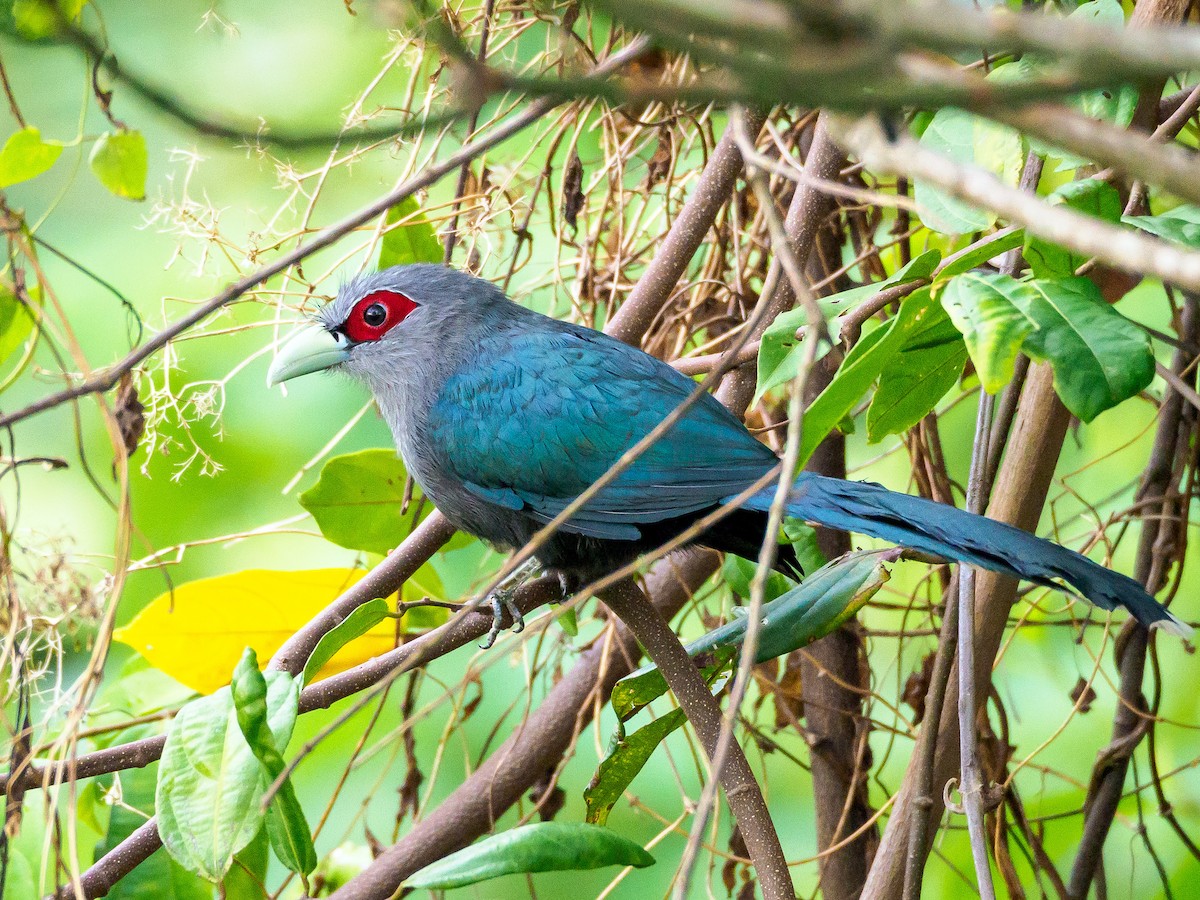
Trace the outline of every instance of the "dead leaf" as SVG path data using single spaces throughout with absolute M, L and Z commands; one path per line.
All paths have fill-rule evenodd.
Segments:
M 926 698 L 929 689 L 935 655 L 931 652 L 923 659 L 920 670 L 912 672 L 906 681 L 901 700 L 914 710 L 914 724 L 918 724 L 924 719 Z
M 120 377 L 115 402 L 114 416 L 127 456 L 133 456 L 145 431 L 144 407 L 139 398 L 136 385 L 130 373 L 125 371 Z
M 574 232 L 577 228 L 577 218 L 584 205 L 585 197 L 582 191 L 583 178 L 584 174 L 583 167 L 577 151 L 573 149 L 563 173 L 562 192 L 562 215 L 564 220 Z
M 1080 677 L 1076 684 L 1070 692 L 1070 698 L 1073 703 L 1079 703 L 1079 712 L 1084 713 L 1089 712 L 1098 695 L 1092 687 L 1084 678 Z

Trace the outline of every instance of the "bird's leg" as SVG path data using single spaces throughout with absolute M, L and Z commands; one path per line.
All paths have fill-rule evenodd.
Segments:
M 491 608 L 493 620 L 487 636 L 480 646 L 484 650 L 491 647 L 504 627 L 503 616 L 506 610 L 512 620 L 512 630 L 515 634 L 523 631 L 525 623 L 521 612 L 515 602 L 516 591 L 528 580 L 541 572 L 541 564 L 535 559 L 531 558 L 516 568 L 491 591 L 486 599 Z

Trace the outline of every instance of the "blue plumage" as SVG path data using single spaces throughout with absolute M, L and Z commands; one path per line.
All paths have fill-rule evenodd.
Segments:
M 332 343 L 312 351 L 319 357 L 276 360 L 280 378 L 335 365 L 369 384 L 412 474 L 455 526 L 505 547 L 521 546 L 690 396 L 696 384 L 655 358 L 597 332 L 542 316 L 513 303 L 490 283 L 439 266 L 417 265 L 395 268 L 351 281 L 320 315 Z M 582 508 L 537 553 L 544 564 L 578 578 L 596 578 L 677 535 L 696 520 L 726 503 L 775 468 L 778 458 L 707 393 L 697 399 L 668 432 Z M 787 513 L 819 525 L 866 534 L 939 556 L 1056 587 L 1063 581 L 1103 609 L 1126 608 L 1142 623 L 1186 635 L 1191 632 L 1133 581 L 1076 553 L 999 522 L 870 484 L 803 474 L 795 481 Z M 697 537 L 696 544 L 754 557 L 762 541 L 774 488 L 770 486 Z M 795 571 L 794 553 L 781 546 L 780 566 Z
M 523 508 L 537 521 L 549 522 L 688 396 L 696 384 L 645 353 L 592 331 L 545 319 L 557 327 L 494 335 L 478 348 L 487 365 L 461 370 L 447 380 L 428 416 L 432 437 L 445 454 L 448 469 L 481 498 L 513 510 Z M 639 526 L 674 519 L 708 509 L 757 480 L 778 462 L 774 454 L 750 435 L 725 408 L 706 393 L 688 409 L 678 423 L 565 524 L 566 531 L 601 539 L 636 541 L 644 536 Z

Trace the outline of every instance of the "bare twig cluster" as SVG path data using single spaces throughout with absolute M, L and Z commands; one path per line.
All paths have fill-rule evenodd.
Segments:
M 1080 549 L 1136 544 L 1134 574 L 1153 591 L 1179 592 L 1197 490 L 1200 252 L 1039 198 L 1043 158 L 1032 151 L 1016 186 L 909 138 L 903 111 L 955 103 L 1102 166 L 1131 215 L 1143 211 L 1151 190 L 1200 201 L 1194 151 L 1172 137 L 1197 134 L 1200 90 L 1189 84 L 1160 102 L 1169 76 L 1200 67 L 1200 40 L 1183 23 L 1189 4 L 1143 0 L 1122 38 L 1075 18 L 913 1 L 902 15 L 880 3 L 603 3 L 604 17 L 578 6 L 490 1 L 480 7 L 406 10 L 378 74 L 330 134 L 247 127 L 184 103 L 181 92 L 128 64 L 86 23 L 63 23 L 57 38 L 85 55 L 104 115 L 129 91 L 202 138 L 248 146 L 273 167 L 284 200 L 261 231 L 235 235 L 204 197 L 199 157 L 179 159 L 173 197 L 159 199 L 149 220 L 177 237 L 180 261 L 229 285 L 198 302 L 164 304 L 171 314 L 115 362 L 99 365 L 82 350 L 81 323 L 55 295 L 55 270 L 38 262 L 38 222 L 4 206 L 13 294 L 37 313 L 43 383 L 0 421 L 9 442 L 0 478 L 18 487 L 24 467 L 64 463 L 20 442 L 35 418 L 56 416 L 79 436 L 79 462 L 112 510 L 113 551 L 97 584 L 54 541 L 37 543 L 20 529 L 22 494 L 0 507 L 6 765 L 6 855 L 32 793 L 45 792 L 48 822 L 70 830 L 73 798 L 90 779 L 113 792 L 121 776 L 158 760 L 162 731 L 123 738 L 174 713 L 96 722 L 96 700 L 126 574 L 198 552 L 209 536 L 132 561 L 141 538 L 130 489 L 130 456 L 141 444 L 175 457 L 175 476 L 219 473 L 223 404 L 246 360 L 222 379 L 180 383 L 178 348 L 253 328 L 276 335 L 290 311 L 332 291 L 332 272 L 368 265 L 385 234 L 387 212 L 413 197 L 438 231 L 447 261 L 489 277 L 523 300 L 615 335 L 696 375 L 788 461 L 795 462 L 805 407 L 924 278 L 876 291 L 831 315 L 826 296 L 881 280 L 929 246 L 948 246 L 919 223 L 914 180 L 999 216 L 997 227 L 960 239 L 941 267 L 968 255 L 1001 272 L 1020 274 L 1022 255 L 980 252 L 1020 230 L 1087 258 L 1080 270 L 1113 302 L 1144 276 L 1166 282 L 1163 381 L 1143 398 L 1152 445 L 1134 485 L 1066 496 L 1074 481 L 1055 477 L 1072 419 L 1055 390 L 1055 372 L 1024 357 L 1000 397 L 975 394 L 969 372 L 957 390 L 872 462 L 909 471 L 912 491 L 1036 531 L 1049 501 L 1059 537 Z M 1169 897 L 1168 852 L 1198 862 L 1193 811 L 1174 808 L 1181 774 L 1200 760 L 1191 749 L 1168 760 L 1162 745 L 1192 727 L 1169 718 L 1178 701 L 1155 642 L 1128 624 L 1116 636 L 1002 577 L 932 568 L 927 578 L 883 591 L 862 617 L 775 665 L 743 663 L 726 692 L 714 699 L 667 624 L 686 609 L 685 629 L 716 622 L 744 599 L 757 623 L 773 546 L 746 598 L 731 598 L 711 553 L 667 556 L 668 546 L 576 595 L 606 602 L 574 646 L 549 628 L 553 616 L 448 676 L 438 661 L 481 636 L 488 620 L 469 603 L 446 624 L 302 692 L 302 714 L 350 701 L 290 763 L 296 778 L 332 732 L 369 717 L 317 829 L 325 828 L 351 774 L 369 760 L 405 774 L 398 802 L 384 790 L 362 799 L 345 837 L 373 841 L 373 860 L 332 894 L 350 900 L 391 897 L 406 876 L 496 828 L 501 817 L 554 816 L 564 774 L 616 683 L 647 651 L 667 674 L 692 726 L 686 756 L 664 747 L 679 787 L 678 810 L 631 797 L 682 849 L 673 889 L 682 898 L 696 882 L 789 899 L 800 884 L 829 898 L 918 898 L 940 841 L 968 829 L 977 889 L 994 897 L 993 871 L 1010 893 L 1082 898 L 1105 878 L 1105 838 L 1131 809 L 1131 834 Z M 444 548 L 454 531 L 435 511 L 394 552 L 277 650 L 271 668 L 299 673 L 319 640 L 364 601 L 392 594 Z M 483 745 L 466 752 L 466 780 L 438 802 L 433 799 L 445 748 L 421 746 L 418 723 L 442 715 L 447 735 L 510 679 L 488 677 L 517 652 L 527 673 Z M 993 672 L 1048 637 L 1075 657 L 1044 690 L 1072 698 L 1054 733 L 1027 736 L 1015 726 L 1019 703 Z M 52 880 L 61 897 L 101 897 L 162 845 L 152 817 L 82 871 L 61 841 Z M 789 309 L 805 309 L 804 359 L 790 389 L 754 400 L 757 357 L 770 322 Z M 1087 118 L 1060 105 L 1083 88 L 1109 87 L 1118 78 L 1142 90 L 1130 129 Z M 328 214 L 333 180 L 386 159 L 392 186 L 349 214 Z M 1112 712 L 1111 741 L 1097 753 L 1061 752 L 1092 705 Z M 813 470 L 844 477 L 862 455 L 834 432 L 808 461 Z M 1024 54 L 1043 62 L 1042 76 L 1010 86 L 983 78 L 988 64 Z M 979 404 L 969 459 L 948 445 L 960 401 Z M 113 463 L 89 461 L 82 445 L 95 403 Z M 537 549 L 532 545 L 474 578 L 471 600 Z M 366 828 L 368 807 L 393 803 L 394 833 L 381 838 Z M 522 613 L 561 597 L 549 579 L 520 591 Z M 65 642 L 82 633 L 78 679 L 59 684 Z M 328 426 L 329 442 L 301 473 L 320 465 L 364 414 Z M 814 541 L 829 559 L 851 549 L 850 537 L 819 532 Z M 814 819 L 815 843 L 797 857 L 791 835 Z M 780 801 L 802 777 L 813 812 Z M 384 727 L 390 692 L 403 686 L 402 719 Z M 283 533 L 291 522 L 229 536 L 242 540 Z M 15 120 L 22 121 L 21 101 L 0 69 Z M 402 89 L 387 96 L 377 86 L 403 69 Z M 315 165 L 286 155 L 316 148 L 327 154 Z M 978 65 L 946 60 L 988 47 Z M 100 733 L 117 736 L 97 750 L 80 745 Z M 961 776 L 962 807 L 944 789 Z M 1079 799 L 1055 805 L 1065 784 Z

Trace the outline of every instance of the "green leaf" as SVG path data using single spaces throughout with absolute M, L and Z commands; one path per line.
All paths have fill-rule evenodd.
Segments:
M 910 336 L 899 352 L 880 374 L 878 387 L 867 413 L 867 432 L 869 442 L 874 443 L 889 435 L 906 431 L 927 415 L 954 385 L 962 374 L 968 356 L 965 344 L 944 309 L 936 306 L 931 314 Z
M 30 126 L 23 129 L 10 136 L 0 150 L 0 188 L 4 188 L 36 177 L 49 169 L 62 153 L 62 146 L 43 142 L 38 128 Z
M 557 624 L 562 630 L 566 634 L 570 637 L 577 637 L 579 632 L 576 606 L 568 606 L 556 615 L 555 620 Z
M 615 686 L 610 696 L 610 703 L 620 722 L 626 721 L 651 702 L 668 692 L 670 688 L 665 678 L 657 666 L 649 665 L 620 680 Z M 701 648 L 692 652 L 693 645 L 688 645 L 689 654 L 697 658 L 702 654 L 710 654 L 698 660 L 702 675 L 709 685 L 714 684 L 731 668 L 736 657 L 737 647 L 733 645 Z M 735 615 L 745 612 L 743 607 L 734 609 Z
M 1025 231 L 1018 229 L 1009 231 L 1001 230 L 986 236 L 973 243 L 963 251 L 961 256 L 948 257 L 945 265 L 937 274 L 937 280 L 942 281 L 975 268 L 1012 249 L 1022 246 Z
M 14 900 L 37 900 L 41 893 L 38 886 L 38 880 L 33 867 L 23 854 L 10 850 L 5 880 L 3 884 L 5 897 Z
M 805 463 L 820 443 L 851 411 L 865 395 L 874 381 L 907 342 L 910 336 L 937 310 L 928 286 L 915 291 L 904 299 L 896 316 L 887 324 L 858 342 L 843 362 L 832 381 L 813 402 L 805 413 L 800 452 L 800 467 Z
M 109 824 L 111 820 L 112 807 L 104 801 L 104 791 L 100 781 L 96 779 L 92 779 L 85 782 L 77 791 L 75 807 L 75 813 L 79 821 L 98 834 L 103 835 L 107 834 Z
M 68 21 L 74 21 L 78 19 L 86 0 L 15 0 L 12 4 L 12 17 L 14 26 L 24 38 L 36 40 L 51 36 L 59 32 L 59 21 L 60 17 Z
M 315 485 L 300 495 L 299 502 L 315 519 L 323 535 L 332 542 L 346 548 L 385 554 L 404 540 L 406 536 L 432 508 L 414 485 L 407 512 L 402 511 L 407 470 L 393 450 L 371 449 L 332 458 L 325 464 Z
M 764 332 L 760 345 L 755 403 L 769 390 L 791 380 L 797 376 L 804 357 L 803 349 L 796 334 L 808 321 L 806 309 L 796 308 L 780 314 Z M 863 300 L 885 289 L 898 284 L 930 277 L 941 259 L 940 251 L 934 249 L 921 254 L 884 281 L 859 286 L 821 299 L 822 308 L 831 311 L 844 312 Z
M 616 741 L 609 753 L 601 763 L 584 793 L 587 809 L 586 822 L 601 826 L 605 825 L 610 811 L 662 741 L 687 720 L 682 709 L 675 709 Z
M 1187 205 L 1177 207 L 1163 214 L 1151 216 L 1123 216 L 1121 221 L 1165 240 L 1200 249 L 1200 207 Z
M 427 598 L 442 600 L 447 599 L 447 592 L 436 569 L 430 561 L 420 567 L 414 574 L 407 579 L 400 592 L 401 601 L 412 602 Z M 418 621 L 425 623 L 420 627 L 436 627 L 446 621 L 447 610 L 434 607 L 418 607 L 405 613 L 404 622 L 406 629 L 411 631 L 418 626 Z
M 234 671 L 231 689 L 237 722 L 243 736 L 262 767 L 268 781 L 273 783 L 284 773 L 286 764 L 277 746 L 268 721 L 268 687 L 253 650 L 248 647 Z M 276 855 L 287 868 L 302 875 L 307 875 L 316 867 L 317 861 L 308 825 L 290 778 L 285 778 L 271 801 L 267 811 L 267 834 Z
M 1081 3 L 1067 17 L 1072 19 L 1091 20 L 1097 23 L 1111 25 L 1117 27 L 1123 27 L 1125 20 L 1122 4 L 1117 0 L 1089 0 L 1089 2 Z
M 181 866 L 165 851 L 160 849 L 118 881 L 106 895 L 109 900 L 212 900 L 212 885 Z M 107 830 L 96 848 L 98 857 L 112 850 L 145 823 L 147 816 L 154 813 L 157 763 L 145 769 L 130 769 L 113 776 L 114 783 L 103 784 L 102 788 L 116 790 L 122 802 L 111 805 Z M 132 741 L 150 737 L 160 732 L 157 727 L 142 726 L 125 732 L 121 736 L 123 740 Z
M 654 864 L 654 858 L 638 844 L 605 828 L 588 824 L 544 822 L 523 826 L 492 836 L 423 868 L 404 882 L 404 888 L 442 890 L 472 884 L 510 874 L 591 869 L 612 866 L 646 867 Z
M 1154 359 L 1148 334 L 1104 301 L 1097 286 L 1085 277 L 1060 280 L 1036 280 L 1026 286 L 1030 289 L 1012 298 L 1038 327 L 1026 340 L 1024 349 L 1032 358 L 1050 363 L 1053 369 L 1055 388 L 1068 409 L 1084 422 L 1090 422 L 1100 413 L 1135 395 L 1151 383 L 1155 372 Z
M 938 110 L 918 142 L 926 148 L 960 163 L 985 168 L 1011 187 L 1017 184 L 1024 159 L 1020 135 L 1013 129 L 956 108 L 949 107 Z M 914 196 L 920 221 L 934 231 L 953 235 L 985 230 L 995 222 L 995 214 L 947 195 L 923 179 L 914 179 Z
M 722 580 L 738 596 L 748 599 L 751 595 L 751 587 L 757 568 L 757 563 L 727 552 L 722 567 Z M 765 596 L 767 600 L 772 600 L 784 593 L 793 586 L 793 582 L 783 574 L 773 571 L 767 579 Z
M 144 137 L 139 131 L 119 131 L 104 134 L 94 145 L 89 158 L 89 165 L 98 179 L 111 193 L 120 198 L 141 201 L 145 196 L 145 187 L 148 171 L 148 155 Z
M 423 262 L 435 263 L 443 261 L 444 253 L 431 224 L 421 211 L 416 199 L 410 196 L 390 208 L 386 214 L 383 235 L 377 267 L 381 269 L 399 265 Z
M 307 685 L 312 679 L 331 658 L 349 642 L 361 636 L 389 615 L 390 610 L 387 601 L 380 597 L 358 606 L 344 619 L 322 637 L 312 652 L 304 668 L 302 682 Z
M 18 298 L 10 286 L 0 282 L 0 362 L 5 360 L 27 340 L 32 332 L 34 324 L 34 317 L 30 310 Z
M 759 663 L 787 654 L 831 632 L 856 613 L 889 579 L 884 563 L 895 561 L 898 551 L 890 549 L 879 551 L 860 551 L 847 554 L 816 571 L 801 584 L 764 606 L 755 663 Z M 613 687 L 610 703 L 622 722 L 661 693 L 654 694 L 662 677 L 656 666 L 650 664 L 622 679 Z M 728 660 L 744 639 L 747 623 L 745 616 L 740 616 L 685 646 L 690 656 L 712 652 Z
M 155 807 L 164 844 L 177 863 L 211 881 L 218 882 L 228 870 L 234 855 L 250 842 L 263 824 L 261 801 L 267 786 L 262 767 L 240 732 L 229 687 L 186 704 L 171 723 L 160 762 Z M 300 681 L 283 672 L 266 672 L 268 720 L 277 748 L 286 746 L 296 719 Z
M 785 517 L 782 526 L 783 539 L 791 545 L 803 572 L 815 572 L 829 562 L 819 544 L 817 530 L 802 520 Z
M 1027 336 L 1034 330 L 1034 322 L 1024 314 L 1016 299 L 1020 295 L 1028 299 L 1035 295 L 1030 287 L 1005 274 L 968 272 L 951 280 L 941 295 L 941 302 L 956 328 L 963 334 L 967 348 L 985 390 L 992 394 L 998 392 L 1013 376 L 1015 361 Z
M 1122 205 L 1119 193 L 1109 184 L 1092 178 L 1065 183 L 1047 199 L 1051 204 L 1064 205 L 1085 214 L 1110 223 L 1117 223 L 1121 219 Z M 1034 274 L 1040 277 L 1072 277 L 1076 271 L 1088 258 L 1031 235 L 1026 235 L 1024 249 L 1024 256 Z
M 217 896 L 234 900 L 238 898 L 256 898 L 256 900 L 266 900 L 262 887 L 266 882 L 270 861 L 270 843 L 265 829 L 261 829 L 252 841 L 235 855 L 234 862 L 219 887 Z
M 889 549 L 880 551 L 857 551 L 845 555 L 814 572 L 800 585 L 763 607 L 761 628 L 755 662 L 759 663 L 785 655 L 830 633 L 851 617 L 879 590 L 889 577 L 884 563 L 895 560 L 898 551 Z M 748 624 L 744 615 L 714 630 L 686 646 L 691 655 L 720 647 L 741 645 Z

